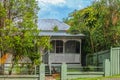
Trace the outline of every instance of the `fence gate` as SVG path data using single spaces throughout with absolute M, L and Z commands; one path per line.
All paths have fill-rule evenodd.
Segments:
M 120 74 L 120 47 L 116 47 L 118 48 L 111 48 L 110 56 L 110 60 L 111 64 L 110 63 L 111 70 L 110 71 L 111 73 L 109 74 L 114 75 Z

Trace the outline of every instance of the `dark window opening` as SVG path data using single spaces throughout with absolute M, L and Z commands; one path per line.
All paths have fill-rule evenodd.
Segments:
M 55 40 L 51 42 L 52 48 L 51 53 L 63 53 L 63 41 L 59 40 Z
M 68 41 L 67 43 L 66 41 L 65 48 L 65 52 L 68 53 L 80 53 L 80 42 L 74 41 Z

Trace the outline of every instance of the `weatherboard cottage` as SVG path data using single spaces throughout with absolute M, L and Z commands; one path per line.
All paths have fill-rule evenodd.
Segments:
M 67 63 L 69 65 L 74 66 L 72 65 L 79 66 L 80 68 L 81 64 L 81 47 L 82 39 L 84 36 L 84 34 L 73 34 L 67 33 L 67 31 L 70 27 L 70 26 L 63 22 L 59 21 L 55 19 L 40 19 L 38 22 L 38 28 L 41 30 L 40 35 L 41 36 L 49 36 L 50 38 L 50 44 L 52 45 L 52 49 L 47 51 L 43 54 L 43 63 L 45 63 L 47 67 L 48 65 L 49 71 L 51 74 L 52 68 L 53 67 L 57 65 L 61 65 L 63 63 Z M 5 63 L 4 66 L 9 66 L 10 62 L 11 64 L 12 55 L 9 55 L 9 58 L 7 58 Z M 31 61 L 27 58 L 20 60 L 20 63 L 31 63 Z
M 51 70 L 51 66 L 53 65 L 57 65 L 63 63 L 71 64 L 74 65 L 74 64 L 77 65 L 81 65 L 81 44 L 82 40 L 81 40 L 84 36 L 84 34 L 70 34 L 66 32 L 70 27 L 70 26 L 63 22 L 59 21 L 55 19 L 40 19 L 38 24 L 38 28 L 41 30 L 40 35 L 41 36 L 49 36 L 50 38 L 50 42 L 52 46 L 52 49 L 50 50 L 45 54 L 44 54 L 43 58 L 44 56 L 43 61 L 44 63 L 49 65 L 49 66 Z M 55 31 L 56 30 L 58 31 Z

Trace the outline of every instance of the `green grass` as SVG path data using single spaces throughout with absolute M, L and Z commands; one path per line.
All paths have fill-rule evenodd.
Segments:
M 118 75 L 114 76 L 104 77 L 92 78 L 83 78 L 71 79 L 72 80 L 103 80 L 109 78 L 120 78 L 120 75 Z
M 83 78 L 71 79 L 72 80 L 103 80 L 107 79 L 108 80 L 108 78 L 116 78 L 120 78 L 120 75 L 117 75 L 115 76 L 104 77 L 92 78 Z M 60 78 L 58 78 L 55 80 L 60 80 Z M 118 80 L 119 79 L 117 79 L 117 80 Z
M 102 80 L 99 78 L 80 78 L 78 79 L 71 79 L 74 80 Z

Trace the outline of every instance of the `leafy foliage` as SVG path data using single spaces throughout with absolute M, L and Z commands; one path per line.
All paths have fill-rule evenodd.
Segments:
M 54 26 L 53 31 L 56 32 L 58 31 L 58 26 Z
M 74 33 L 77 29 L 77 33 L 84 33 L 86 36 L 84 42 L 83 49 L 85 53 L 92 53 L 97 52 L 103 50 L 109 49 L 112 46 L 119 46 L 120 44 L 120 31 L 119 31 L 120 26 L 119 22 L 120 24 L 120 10 L 119 12 L 120 6 L 120 1 L 118 0 L 99 0 L 95 2 L 90 6 L 84 9 L 75 11 L 72 13 L 70 15 L 66 20 L 65 18 L 65 22 L 69 24 L 70 26 L 71 24 L 71 29 L 70 27 L 69 32 Z
M 49 37 L 40 37 L 39 34 L 40 32 L 37 27 L 37 13 L 39 9 L 37 5 L 37 1 L 35 0 L 6 0 L 2 1 L 4 2 L 0 1 L 0 48 L 1 54 L 4 54 L 5 52 L 12 53 L 13 57 L 13 62 L 12 69 L 14 66 L 14 64 L 18 63 L 18 60 L 22 59 L 24 57 L 28 57 L 30 58 L 33 65 L 39 65 L 41 62 L 41 54 L 43 54 L 44 53 L 40 52 L 40 48 L 42 48 L 42 50 L 49 47 Z M 11 72 L 10 73 L 11 75 Z

